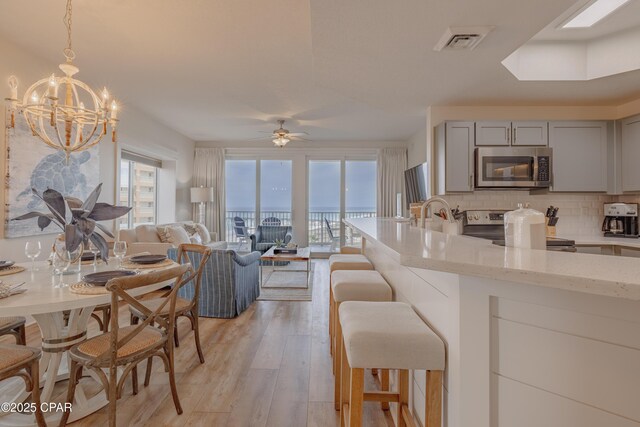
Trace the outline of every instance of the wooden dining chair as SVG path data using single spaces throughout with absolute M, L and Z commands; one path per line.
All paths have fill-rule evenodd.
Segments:
M 144 274 L 113 279 L 108 282 L 106 287 L 111 293 L 111 330 L 74 346 L 69 351 L 70 363 L 67 402 L 72 404 L 80 372 L 84 369 L 91 369 L 100 380 L 108 397 L 109 427 L 116 427 L 116 402 L 121 395 L 126 378 L 140 362 L 156 356 L 161 358 L 169 375 L 170 388 L 177 413 L 181 415 L 182 411 L 177 391 L 174 372 L 174 356 L 173 337 L 175 325 L 175 309 L 177 292 L 184 280 L 190 280 L 193 275 L 186 279 L 187 272 L 192 270 L 190 264 L 185 264 Z M 138 288 L 167 281 L 175 281 L 171 291 L 166 294 L 161 304 L 154 308 L 150 308 L 145 305 L 146 301 L 137 299 L 128 292 Z M 120 299 L 139 310 L 145 317 L 141 323 L 120 328 L 117 314 L 118 303 Z M 59 425 L 65 426 L 70 413 L 65 411 Z M 159 315 L 167 307 L 167 316 Z M 122 373 L 118 379 L 119 367 Z M 150 326 L 158 323 L 159 327 Z
M 100 331 L 104 333 L 108 332 L 111 314 L 111 303 L 107 303 L 96 306 L 90 316 L 98 322 Z
M 32 400 L 35 405 L 35 418 L 39 427 L 46 427 L 46 423 L 44 419 L 40 404 L 39 368 L 40 350 L 22 345 L 0 345 L 0 381 L 14 377 L 21 377 L 25 381 L 26 391 L 32 392 Z
M 0 336 L 9 335 L 13 335 L 16 340 L 16 344 L 21 345 L 26 345 L 26 334 L 25 327 L 26 319 L 21 316 L 13 316 L 11 317 L 0 317 Z
M 194 332 L 196 347 L 201 364 L 205 361 L 201 347 L 198 324 L 199 320 L 198 314 L 199 298 L 203 271 L 212 252 L 211 248 L 202 245 L 190 244 L 181 244 L 178 249 L 177 259 L 179 263 L 184 264 L 190 263 L 194 265 L 198 262 L 197 269 L 194 274 L 194 278 L 193 282 L 194 290 L 193 298 L 189 299 L 178 297 L 176 301 L 176 318 L 183 316 L 189 319 Z M 134 307 L 130 307 L 131 315 L 131 323 L 136 325 L 139 319 L 144 319 L 144 314 Z M 147 300 L 145 303 L 150 308 L 155 307 L 160 304 L 165 294 L 160 298 Z M 174 333 L 175 347 L 179 347 L 179 339 L 177 331 Z M 165 309 L 161 316 L 167 316 L 167 310 Z M 185 286 L 192 282 L 185 281 L 182 286 Z M 199 258 L 192 257 L 192 254 L 199 254 Z M 148 385 L 148 379 L 145 377 L 145 386 Z

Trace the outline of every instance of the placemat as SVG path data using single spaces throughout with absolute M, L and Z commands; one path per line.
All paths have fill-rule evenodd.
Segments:
M 135 263 L 128 261 L 123 261 L 122 268 L 135 270 L 140 269 L 158 269 L 172 266 L 177 264 L 172 259 L 167 259 L 163 261 L 155 264 L 141 264 Z
M 14 274 L 19 273 L 26 270 L 24 269 L 26 268 L 19 266 L 11 266 L 13 267 L 3 268 L 5 269 L 0 269 L 0 276 L 2 276 Z
M 78 282 L 69 286 L 69 290 L 73 293 L 87 295 L 102 295 L 111 293 L 103 286 L 96 286 L 82 281 Z

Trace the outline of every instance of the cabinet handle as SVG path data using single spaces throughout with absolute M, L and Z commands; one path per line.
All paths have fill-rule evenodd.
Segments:
M 473 186 L 473 175 L 469 175 L 469 188 L 471 188 L 472 190 Z
M 508 143 L 510 143 L 510 129 L 506 128 L 505 127 L 506 138 Z
M 516 140 L 517 132 L 516 134 L 517 129 L 514 128 L 513 131 L 513 144 L 517 143 L 516 142 Z

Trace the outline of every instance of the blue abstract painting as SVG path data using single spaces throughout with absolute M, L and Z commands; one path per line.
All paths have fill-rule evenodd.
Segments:
M 5 238 L 13 238 L 48 233 L 58 233 L 61 231 L 53 224 L 41 232 L 36 221 L 11 221 L 11 219 L 31 211 L 48 211 L 42 202 L 32 195 L 31 188 L 35 188 L 41 193 L 48 188 L 54 189 L 66 196 L 71 196 L 84 200 L 100 182 L 100 171 L 99 152 L 97 146 L 85 151 L 71 154 L 67 163 L 64 151 L 56 150 L 48 146 L 32 133 L 23 117 L 15 116 L 15 128 L 6 128 L 7 147 L 5 189 L 6 194 L 5 219 Z

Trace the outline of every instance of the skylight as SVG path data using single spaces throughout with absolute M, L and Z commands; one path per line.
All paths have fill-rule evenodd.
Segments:
M 587 28 L 592 26 L 616 10 L 629 1 L 630 0 L 597 0 L 562 26 L 564 28 Z

